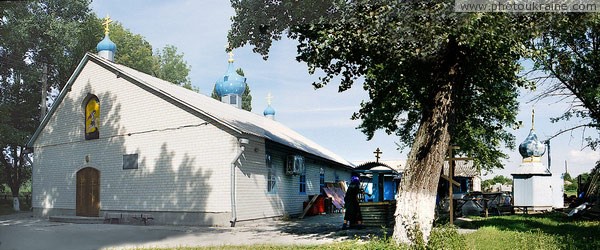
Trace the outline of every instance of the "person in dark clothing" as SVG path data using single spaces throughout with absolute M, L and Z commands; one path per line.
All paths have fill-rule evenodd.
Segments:
M 346 229 L 349 227 L 363 228 L 362 221 L 362 215 L 360 210 L 358 196 L 361 191 L 360 188 L 360 182 L 358 176 L 352 176 L 351 182 L 349 185 L 344 198 L 345 206 L 346 209 L 344 217 L 344 223 L 341 229 Z

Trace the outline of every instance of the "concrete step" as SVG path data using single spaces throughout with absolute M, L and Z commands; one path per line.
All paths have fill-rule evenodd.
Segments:
M 55 222 L 71 223 L 78 224 L 101 224 L 105 221 L 103 217 L 92 217 L 72 216 L 50 216 L 48 221 Z

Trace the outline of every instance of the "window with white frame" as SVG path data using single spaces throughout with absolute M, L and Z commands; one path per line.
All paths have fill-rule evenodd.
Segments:
M 273 166 L 272 160 L 270 154 L 266 154 L 267 177 L 267 190 L 270 194 L 271 193 L 275 192 L 276 183 L 276 179 L 275 170 Z

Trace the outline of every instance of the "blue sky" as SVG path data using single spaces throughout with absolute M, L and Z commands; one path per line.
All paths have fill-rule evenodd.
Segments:
M 234 50 L 235 65 L 243 69 L 251 88 L 253 112 L 261 114 L 266 106 L 266 96 L 270 91 L 274 97 L 272 106 L 276 109 L 276 120 L 286 125 L 312 140 L 322 145 L 350 161 L 374 160 L 373 151 L 378 147 L 383 151 L 382 160 L 392 160 L 405 159 L 408 148 L 402 152 L 398 151 L 396 144 L 397 139 L 379 131 L 371 141 L 367 141 L 365 135 L 356 129 L 360 122 L 350 120 L 352 113 L 358 111 L 360 102 L 368 97 L 359 85 L 343 93 L 337 93 L 337 85 L 333 84 L 317 91 L 310 85 L 318 76 L 308 74 L 306 64 L 295 61 L 296 51 L 296 42 L 285 39 L 274 43 L 267 61 L 263 60 L 261 56 L 252 52 L 249 46 Z M 210 95 L 215 82 L 227 70 L 226 36 L 231 22 L 230 18 L 234 13 L 228 0 L 172 0 L 168 1 L 148 0 L 97 0 L 92 2 L 92 9 L 99 17 L 104 17 L 108 14 L 112 19 L 121 23 L 132 32 L 144 36 L 156 50 L 167 45 L 175 45 L 191 67 L 190 77 L 193 83 L 203 94 Z M 512 131 L 517 138 L 518 143 L 524 140 L 531 127 L 531 107 L 536 106 L 536 131 L 540 139 L 544 139 L 576 123 L 551 124 L 548 119 L 559 115 L 569 107 L 564 101 L 546 100 L 536 103 L 526 103 L 536 94 L 524 90 L 520 99 L 521 103 L 519 119 L 523 121 L 524 127 Z M 564 172 L 564 161 L 568 160 L 569 172 L 574 175 L 589 171 L 600 157 L 598 153 L 588 149 L 582 151 L 582 130 L 566 133 L 552 141 L 552 171 Z M 519 165 L 521 158 L 518 152 L 506 150 L 511 157 L 506 163 L 504 170 L 497 170 L 490 174 L 488 178 L 498 174 L 509 176 Z M 588 129 L 585 134 L 598 137 L 598 133 Z

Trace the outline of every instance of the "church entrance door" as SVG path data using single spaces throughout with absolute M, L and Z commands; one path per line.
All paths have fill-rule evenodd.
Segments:
M 100 192 L 99 191 L 100 187 L 99 183 L 100 179 L 100 172 L 96 169 L 88 167 L 84 168 L 77 172 L 76 202 L 76 216 L 82 216 L 95 217 L 99 216 L 99 211 L 100 201 L 99 196 Z

